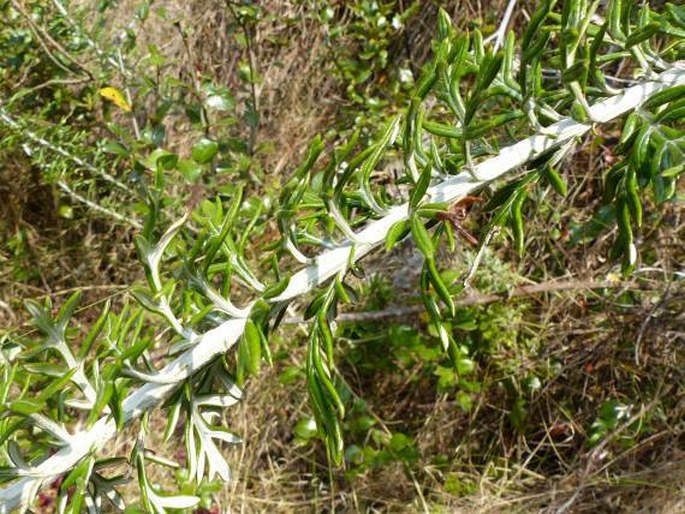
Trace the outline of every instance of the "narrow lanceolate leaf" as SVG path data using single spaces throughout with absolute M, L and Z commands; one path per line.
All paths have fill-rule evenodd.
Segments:
M 544 169 L 544 175 L 547 180 L 557 193 L 562 196 L 566 196 L 567 188 L 566 183 L 561 176 L 557 170 L 552 166 L 546 166 Z
M 590 107 L 589 114 L 594 123 L 582 123 L 566 118 L 546 127 L 544 131 L 500 150 L 498 155 L 476 164 L 473 171 L 477 181 L 468 172 L 453 176 L 428 188 L 426 193 L 432 203 L 453 202 L 514 170 L 528 162 L 588 133 L 596 124 L 608 122 L 637 108 L 652 95 L 670 86 L 685 84 L 685 68 L 681 66 L 664 71 L 657 79 L 632 86 L 616 96 L 607 98 Z M 121 401 L 120 420 L 127 423 L 138 418 L 171 397 L 185 381 L 236 344 L 245 330 L 246 318 L 235 318 L 225 321 L 216 327 L 193 337 L 187 351 L 159 371 L 157 383 L 148 383 L 133 391 Z M 293 275 L 283 292 L 269 299 L 269 304 L 282 304 L 307 293 L 336 275 L 383 243 L 390 229 L 399 222 L 409 220 L 410 205 L 402 204 L 391 208 L 380 218 L 367 224 L 356 236 L 356 243 L 341 245 L 324 252 L 312 261 L 311 265 Z M 95 451 L 102 448 L 118 434 L 116 423 L 110 414 L 104 414 L 92 426 L 73 435 L 72 442 L 30 469 L 30 473 L 6 485 L 0 492 L 0 514 L 8 514 L 22 504 L 26 505 L 39 487 L 68 472 Z M 155 272 L 168 238 L 163 237 L 159 244 L 141 249 L 154 252 L 147 260 Z M 425 228 L 420 218 L 414 214 L 411 219 L 412 234 L 417 235 L 428 250 Z M 342 441 L 339 424 L 332 422 L 328 428 L 341 456 Z M 635 245 L 626 229 L 627 265 L 634 263 L 636 258 Z M 314 401 L 326 400 L 320 395 L 327 395 L 326 384 L 315 382 L 311 389 L 317 396 Z M 627 205 L 621 212 L 623 230 L 630 227 L 630 213 Z M 323 401 L 319 407 L 335 419 L 332 403 Z M 187 458 L 195 463 L 198 470 L 197 458 L 189 450 Z M 177 504 L 190 505 L 192 501 L 181 499 Z M 215 466 L 220 466 L 219 454 L 215 460 Z M 449 334 L 445 334 L 445 344 L 449 344 Z M 616 22 L 619 29 L 621 24 L 620 15 Z M 215 468 L 226 474 L 225 468 Z
M 400 239 L 406 235 L 408 231 L 407 223 L 404 219 L 397 222 L 388 230 L 386 238 L 386 250 L 391 250 L 396 244 Z
M 434 256 L 435 250 L 431 237 L 418 213 L 414 213 L 410 218 L 411 231 L 418 248 L 426 258 L 431 258 Z
M 393 144 L 398 134 L 401 120 L 399 114 L 390 122 L 378 142 L 374 145 L 374 149 L 370 156 L 363 163 L 360 170 L 362 191 L 366 200 L 369 204 L 369 206 L 378 212 L 382 212 L 382 208 L 377 204 L 370 185 L 370 176 L 385 153 L 388 146 Z

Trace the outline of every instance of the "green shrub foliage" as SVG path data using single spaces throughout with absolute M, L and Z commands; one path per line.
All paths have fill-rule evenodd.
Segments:
M 143 2 L 129 24 L 113 35 L 106 32 L 109 1 L 84 10 L 58 0 L 51 2 L 0 2 L 4 25 L 0 28 L 2 153 L 19 152 L 62 192 L 64 205 L 132 228 L 146 281 L 131 288 L 132 300 L 115 309 L 108 306 L 85 328 L 74 320 L 81 296 L 76 292 L 57 309 L 49 301 L 25 303 L 38 332 L 25 337 L 5 336 L 0 343 L 2 454 L 0 512 L 30 505 L 40 489 L 62 475 L 58 503 L 67 513 L 124 506 L 117 489 L 125 478 L 110 469 L 134 468 L 145 509 L 154 512 L 195 507 L 203 501 L 207 480 L 231 478 L 224 445 L 240 444 L 240 437 L 222 424 L 221 411 L 240 401 L 247 378 L 271 360 L 270 339 L 293 300 L 303 298 L 309 327 L 305 370 L 312 417 L 297 426 L 299 439 L 321 438 L 331 463 L 343 462 L 347 391 L 336 370 L 336 315 L 340 305 L 356 301 L 358 293 L 349 278 L 364 273 L 358 261 L 377 247 L 391 248 L 411 236 L 423 257 L 418 283 L 432 332 L 451 364 L 434 370 L 440 384 L 465 383 L 473 364 L 469 350 L 455 340 L 455 300 L 471 279 L 440 270 L 440 248 L 459 246 L 464 237 L 454 210 L 466 195 L 486 189 L 488 222 L 477 242 L 484 247 L 497 231 L 504 233 L 519 254 L 525 252 L 526 216 L 535 189 L 550 186 L 563 198 L 567 189 L 561 162 L 573 158 L 574 142 L 597 128 L 623 119 L 615 163 L 603 178 L 602 231 L 616 227 L 612 257 L 621 260 L 624 274 L 632 271 L 640 259 L 636 235 L 648 221 L 643 210 L 672 201 L 685 163 L 685 8 L 668 2 L 659 13 L 626 0 L 540 2 L 522 33 L 486 38 L 479 30 L 459 31 L 441 10 L 430 59 L 419 72 L 403 109 L 394 115 L 370 95 L 368 78 L 388 67 L 386 42 L 393 26 L 410 23 L 414 10 L 365 13 L 369 2 L 354 3 L 351 37 L 365 33 L 369 19 L 379 27 L 378 48 L 366 43 L 359 67 L 343 55 L 337 64 L 351 102 L 369 106 L 372 123 L 315 137 L 300 164 L 281 185 L 257 166 L 259 107 L 254 94 L 259 72 L 251 44 L 254 28 L 268 16 L 255 2 L 225 2 L 244 53 L 236 92 L 203 75 L 180 79 L 164 73 L 170 61 L 155 45 L 138 46 L 139 35 L 167 13 L 155 4 Z M 148 413 L 158 406 L 166 411 L 166 438 L 185 447 L 185 490 L 172 496 L 158 490 L 145 473 L 148 461 L 175 467 L 145 447 Z M 129 458 L 100 458 L 98 450 L 136 419 L 138 435 Z M 372 454 L 379 459 L 412 460 L 413 442 L 399 432 Z M 187 156 L 168 148 L 166 131 L 177 123 L 197 136 Z M 215 196 L 199 200 L 182 216 L 185 201 L 174 193 L 178 183 L 212 188 Z M 400 163 L 390 186 L 383 165 Z M 335 9 L 327 7 L 318 16 L 334 24 Z M 408 85 L 398 77 L 397 97 Z

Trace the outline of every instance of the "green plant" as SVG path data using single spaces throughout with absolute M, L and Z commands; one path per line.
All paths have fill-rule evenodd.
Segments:
M 345 85 L 346 98 L 353 106 L 347 108 L 356 115 L 355 126 L 367 128 L 385 118 L 389 108 L 400 100 L 405 101 L 414 84 L 412 55 L 404 31 L 405 25 L 415 18 L 420 8 L 420 2 L 412 2 L 407 5 L 396 1 L 379 3 L 375 1 L 362 0 L 334 6 L 322 1 L 320 17 L 328 29 L 329 44 L 336 72 Z M 351 21 L 344 25 L 336 23 L 337 18 L 351 17 Z M 399 62 L 398 54 L 402 54 L 401 63 L 392 63 L 393 59 Z M 364 107 L 360 114 L 359 105 Z
M 470 348 L 456 339 L 460 330 L 471 332 L 470 318 L 459 328 L 456 297 L 476 274 L 487 245 L 498 229 L 510 235 L 519 254 L 524 250 L 526 200 L 534 188 L 548 183 L 562 196 L 567 188 L 556 167 L 571 155 L 572 143 L 598 126 L 629 114 L 618 150 L 628 158 L 607 175 L 607 200 L 615 203 L 616 247 L 628 274 L 638 261 L 632 222 L 640 227 L 642 202 L 635 196 L 649 190 L 661 204 L 673 198 L 675 181 L 684 172 L 677 159 L 683 150 L 682 109 L 685 75 L 682 65 L 685 10 L 670 3 L 661 15 L 618 0 L 609 3 L 598 23 L 599 1 L 570 0 L 555 11 L 553 1 L 542 2 L 518 44 L 512 32 L 500 51 L 485 44 L 481 32 L 458 34 L 445 13 L 440 13 L 434 60 L 425 69 L 406 111 L 393 117 L 370 144 L 359 147 L 359 132 L 329 151 L 323 164 L 324 140 L 315 137 L 304 160 L 280 192 L 278 203 L 245 197 L 241 186 L 226 186 L 214 201 L 207 200 L 165 229 L 164 215 L 177 203 L 165 187 L 167 173 L 179 167 L 182 159 L 164 148 L 153 118 L 134 138 L 115 130 L 141 179 L 146 218 L 135 241 L 148 283 L 131 291 L 136 300 L 115 313 L 105 309 L 77 346 L 72 316 L 80 297 L 71 296 L 54 316 L 51 304 L 26 304 L 42 337 L 4 340 L 1 350 L 3 368 L 1 433 L 6 461 L 0 476 L 9 483 L 0 493 L 0 512 L 29 504 L 40 488 L 65 473 L 58 502 L 72 513 L 116 496 L 111 480 L 99 473 L 113 462 L 99 458 L 96 451 L 135 419 L 144 421 L 130 464 L 135 466 L 144 504 L 150 511 L 197 506 L 201 498 L 191 493 L 169 498 L 153 486 L 146 476 L 145 421 L 151 409 L 162 404 L 168 411 L 167 440 L 180 430 L 186 450 L 188 481 L 200 488 L 204 480 L 231 476 L 219 443 L 237 444 L 240 438 L 218 423 L 219 412 L 242 399 L 241 385 L 271 357 L 269 338 L 293 300 L 311 293 L 304 317 L 312 320 L 305 367 L 307 386 L 317 429 L 332 462 L 341 463 L 345 455 L 343 435 L 348 406 L 336 375 L 335 340 L 337 309 L 357 296 L 348 276 L 362 273 L 357 261 L 385 243 L 388 250 L 410 234 L 424 258 L 418 288 L 444 362 L 435 368 L 440 387 L 467 386 L 462 380 L 474 366 L 473 357 L 495 341 L 489 331 L 492 319 L 478 319 L 481 338 Z M 446 214 L 450 205 L 508 175 L 515 177 L 491 195 L 485 210 L 491 214 L 469 272 L 457 278 L 439 269 L 439 248 L 456 248 L 457 232 Z M 368 452 L 370 462 L 392 459 L 411 464 L 415 454 L 412 438 L 399 431 L 378 436 Z M 205 132 L 190 156 L 201 169 L 219 173 L 223 145 L 211 138 L 211 123 L 198 118 Z M 378 167 L 394 150 L 402 155 L 405 173 L 397 182 L 399 194 L 392 196 L 378 178 Z M 525 397 L 514 398 L 511 419 L 518 430 L 525 430 Z M 632 71 L 631 77 L 611 77 L 611 64 Z M 78 418 L 85 426 L 74 435 L 64 428 Z M 300 427 L 301 439 L 311 438 L 311 422 Z M 296 260 L 306 266 L 297 273 L 289 271 Z M 631 81 L 625 89 L 615 90 L 613 82 Z M 32 140 L 26 129 L 17 133 Z

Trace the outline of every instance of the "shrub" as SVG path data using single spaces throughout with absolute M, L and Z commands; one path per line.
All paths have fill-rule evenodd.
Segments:
M 508 343 L 494 335 L 499 316 L 466 321 L 479 324 L 481 340 L 454 337 L 471 325 L 461 324 L 455 299 L 470 285 L 492 239 L 501 231 L 511 238 L 517 254 L 525 252 L 526 211 L 535 188 L 550 186 L 562 197 L 567 185 L 559 170 L 578 140 L 600 128 L 626 118 L 614 148 L 617 160 L 604 176 L 602 230 L 616 229 L 611 257 L 621 260 L 623 273 L 630 274 L 640 260 L 636 235 L 645 220 L 643 208 L 672 201 L 683 171 L 685 70 L 682 65 L 685 9 L 667 3 L 662 13 L 615 0 L 598 12 L 599 1 L 570 0 L 556 9 L 553 1 L 542 2 L 519 38 L 501 30 L 486 41 L 480 31 L 458 32 L 441 10 L 431 61 L 424 66 L 407 106 L 368 140 L 360 132 L 314 137 L 302 162 L 285 183 L 270 182 L 255 163 L 257 114 L 255 64 L 248 55 L 242 112 L 229 91 L 200 75 L 184 83 L 164 74 L 165 58 L 157 48 L 138 48 L 136 29 L 149 22 L 150 5 L 145 3 L 114 44 L 104 47 L 61 2 L 55 1 L 57 18 L 48 18 L 40 4 L 1 6 L 10 21 L 26 15 L 39 20 L 30 36 L 9 26 L 2 31 L 2 44 L 17 69 L 28 59 L 49 59 L 44 70 L 48 81 L 79 74 L 89 79 L 81 90 L 59 87 L 42 97 L 46 77 L 37 76 L 0 107 L 10 146 L 21 144 L 29 157 L 70 198 L 101 215 L 140 228 L 134 242 L 147 279 L 130 290 L 135 302 L 104 309 L 88 329 L 72 322 L 81 296 L 74 293 L 55 311 L 50 301 L 25 303 L 41 337 L 5 337 L 1 346 L 3 411 L 0 426 L 5 453 L 0 511 L 29 506 L 40 489 L 60 477 L 58 505 L 70 512 L 101 509 L 105 502 L 124 508 L 117 488 L 123 477 L 104 470 L 134 466 L 145 510 L 197 507 L 210 480 L 231 478 L 220 443 L 239 444 L 240 438 L 220 422 L 222 410 L 240 401 L 246 379 L 272 358 L 269 341 L 293 300 L 306 297 L 305 319 L 311 320 L 304 370 L 313 418 L 297 426 L 300 440 L 323 439 L 329 461 L 339 466 L 345 454 L 343 421 L 350 407 L 361 431 L 373 424 L 359 403 L 351 402 L 335 365 L 336 311 L 357 296 L 351 277 L 364 273 L 358 261 L 382 245 L 388 251 L 410 235 L 422 256 L 417 285 L 432 333 L 446 359 L 428 355 L 439 388 L 457 386 L 468 393 L 475 358 L 488 359 L 488 345 Z M 169 497 L 148 479 L 146 462 L 178 467 L 145 447 L 148 413 L 160 405 L 167 411 L 166 440 L 179 436 L 185 448 L 184 492 Z M 461 225 L 464 210 L 475 192 L 483 192 L 488 219 L 469 269 L 460 276 L 440 268 L 439 251 L 471 237 Z M 371 445 L 348 448 L 348 461 L 361 451 L 371 467 L 389 462 L 411 463 L 417 454 L 411 436 L 398 432 L 378 435 Z M 168 221 L 182 204 L 173 187 L 180 181 L 216 187 L 216 198 L 201 200 L 175 222 Z M 99 457 L 98 451 L 134 420 L 142 419 L 129 460 Z M 184 124 L 196 137 L 186 157 L 165 146 L 165 132 L 173 123 Z M 240 7 L 228 1 L 248 53 L 251 27 L 263 14 L 257 6 Z M 593 445 L 627 417 L 619 404 L 609 404 L 593 427 Z M 78 127 L 93 122 L 84 106 L 101 100 L 106 101 L 99 127 L 89 134 Z M 525 397 L 516 397 L 510 420 L 519 431 L 525 427 Z M 402 171 L 389 181 L 381 166 L 399 156 Z M 36 47 L 25 44 L 33 36 L 52 46 L 35 58 Z M 363 79 L 351 78 L 351 99 L 359 101 Z M 32 127 L 33 118 L 61 120 L 47 129 Z M 80 59 L 94 55 L 99 61 L 97 76 Z M 119 164 L 130 171 L 125 178 L 108 172 Z M 143 52 L 144 66 L 131 65 Z M 468 409 L 468 394 L 461 394 L 462 407 Z M 407 336 L 408 345 L 427 346 Z M 97 16 L 106 16 L 106 1 Z

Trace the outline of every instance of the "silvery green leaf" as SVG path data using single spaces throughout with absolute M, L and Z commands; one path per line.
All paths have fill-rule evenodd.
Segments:
M 214 479 L 214 476 L 218 474 L 221 479 L 227 483 L 230 479 L 230 469 L 228 463 L 218 449 L 213 443 L 207 445 L 205 442 L 205 454 L 209 465 L 208 474 L 208 478 L 210 481 Z
M 242 400 L 244 395 L 243 392 L 232 379 L 225 371 L 216 374 L 216 376 L 222 384 L 226 390 L 226 393 L 238 399 L 238 400 Z
M 83 410 L 89 410 L 93 407 L 93 403 L 91 401 L 83 399 L 78 399 L 70 398 L 65 401 L 65 405 L 76 409 Z
M 229 394 L 213 394 L 209 395 L 203 395 L 196 397 L 195 401 L 198 405 L 203 406 L 221 407 L 224 408 L 234 405 L 240 401 L 240 398 Z
M 121 511 L 123 511 L 127 508 L 123 498 L 117 490 L 111 487 L 103 491 L 104 495 L 110 502 L 114 507 Z
M 43 430 L 47 432 L 60 441 L 65 444 L 70 444 L 72 437 L 63 427 L 40 413 L 33 413 L 30 417 L 34 424 Z
M 212 438 L 221 440 L 230 444 L 242 444 L 242 439 L 226 429 L 218 427 L 213 427 L 213 429 L 206 432 Z
M 145 451 L 145 459 L 170 468 L 175 469 L 180 467 L 178 463 L 169 459 L 167 459 L 150 451 Z
M 165 508 L 182 509 L 191 508 L 195 506 L 200 502 L 200 498 L 195 496 L 177 495 L 179 496 L 164 496 L 150 491 L 150 501 L 163 512 Z
M 11 462 L 14 467 L 23 470 L 27 470 L 28 468 L 21 454 L 18 444 L 14 440 L 10 440 L 7 444 L 7 454 Z

